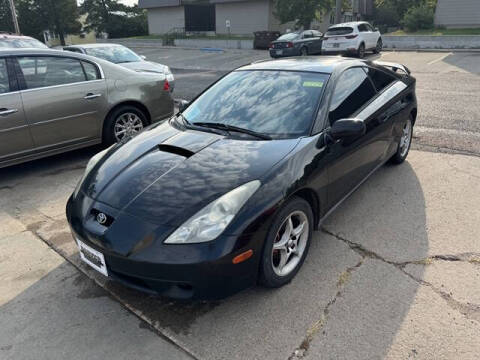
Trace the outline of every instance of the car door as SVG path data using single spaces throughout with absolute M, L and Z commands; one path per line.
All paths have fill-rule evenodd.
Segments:
M 314 30 L 312 31 L 313 35 L 313 41 L 312 46 L 314 51 L 312 52 L 316 54 L 317 54 L 321 52 L 322 48 L 322 34 L 319 32 Z
M 371 48 L 372 48 L 376 47 L 377 43 L 378 40 L 380 36 L 379 32 L 374 29 L 370 24 L 366 24 L 368 30 L 371 43 Z
M 106 112 L 106 85 L 99 67 L 92 62 L 66 56 L 45 56 L 21 56 L 17 57 L 22 98 L 27 120 L 31 127 L 31 131 L 34 143 L 37 149 L 60 146 L 90 141 L 101 137 L 101 125 Z
M 358 25 L 358 29 L 361 39 L 365 44 L 365 48 L 368 49 L 372 47 L 371 44 L 371 39 L 369 35 L 368 29 L 366 25 L 366 24 L 362 24 L 364 23 Z
M 33 150 L 33 143 L 28 124 L 27 124 L 23 108 L 21 96 L 18 90 L 18 85 L 12 64 L 10 58 L 0 58 L 0 163 L 19 156 Z
M 349 141 L 343 140 L 328 145 L 328 183 L 328 203 L 330 207 L 336 204 L 361 182 L 377 165 L 380 151 L 378 143 L 377 134 L 369 128 L 370 116 L 364 119 L 368 131 L 365 135 L 357 139 Z M 372 83 L 364 70 L 360 67 L 346 69 L 338 78 L 333 93 L 328 112 L 328 127 L 340 119 L 353 118 L 370 102 L 374 99 L 377 94 Z

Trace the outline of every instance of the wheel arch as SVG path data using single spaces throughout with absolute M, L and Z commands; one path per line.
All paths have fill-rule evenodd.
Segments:
M 109 111 L 106 116 L 104 120 L 104 125 L 106 121 L 111 115 L 111 114 L 119 108 L 123 106 L 131 106 L 136 107 L 142 111 L 146 116 L 147 118 L 148 124 L 151 124 L 151 115 L 148 109 L 145 105 L 138 101 L 132 100 L 126 100 L 128 101 L 123 101 L 114 105 Z
M 417 117 L 417 108 L 413 108 L 410 113 L 410 114 L 412 117 L 413 121 L 413 125 L 415 124 Z
M 308 202 L 312 210 L 314 218 L 314 229 L 316 230 L 318 229 L 318 225 L 320 218 L 320 202 L 318 196 L 314 190 L 310 188 L 302 188 L 290 195 L 288 199 L 295 197 L 299 197 L 303 199 Z

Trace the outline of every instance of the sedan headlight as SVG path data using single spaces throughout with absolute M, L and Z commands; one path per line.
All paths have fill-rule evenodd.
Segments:
M 165 244 L 174 244 L 201 243 L 211 241 L 220 235 L 230 223 L 238 212 L 246 202 L 257 190 L 261 185 L 260 181 L 256 180 L 245 184 L 231 191 L 212 202 L 197 213 L 181 226 L 165 240 Z
M 76 197 L 77 196 L 83 182 L 88 175 L 89 173 L 102 157 L 109 151 L 111 147 L 110 147 L 93 156 L 88 162 L 83 175 L 76 187 L 74 193 L 74 197 Z

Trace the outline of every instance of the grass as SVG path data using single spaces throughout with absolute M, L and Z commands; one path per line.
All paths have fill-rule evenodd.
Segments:
M 405 35 L 428 35 L 432 36 L 451 35 L 480 35 L 480 28 L 475 28 L 453 29 L 436 28 L 432 29 L 421 30 L 414 32 L 407 32 L 403 30 L 398 30 L 384 35 L 402 36 Z

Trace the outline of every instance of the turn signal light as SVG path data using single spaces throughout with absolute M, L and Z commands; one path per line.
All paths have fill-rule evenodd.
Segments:
M 291 48 L 295 45 L 291 42 L 288 42 L 286 45 L 287 48 Z
M 253 255 L 253 250 L 251 249 L 247 251 L 242 253 L 239 255 L 233 258 L 232 262 L 234 263 L 232 264 L 238 264 L 247 260 Z
M 348 39 L 353 39 L 357 37 L 359 35 L 354 34 L 356 35 L 349 35 L 345 37 Z
M 169 80 L 165 80 L 165 81 L 164 85 L 163 90 L 168 91 L 170 90 L 170 85 L 168 81 Z

